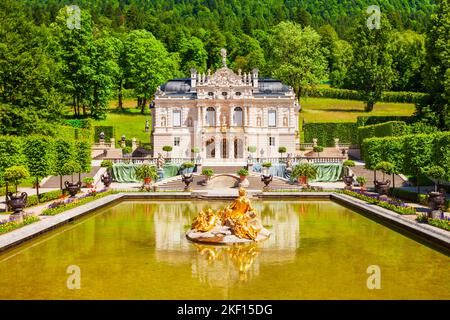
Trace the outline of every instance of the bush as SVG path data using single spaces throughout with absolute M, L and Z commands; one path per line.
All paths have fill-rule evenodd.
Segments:
M 356 179 L 356 180 L 360 186 L 363 186 L 367 181 L 365 177 L 363 176 L 358 176 Z
M 348 143 L 352 145 L 358 145 L 358 136 L 357 127 L 356 123 L 334 123 L 306 123 L 303 128 L 304 132 L 305 143 L 312 143 L 314 138 L 317 138 L 320 144 L 327 147 L 334 147 L 335 143 L 333 139 L 338 138 L 340 143 Z
M 343 162 L 343 166 L 346 167 L 353 167 L 355 166 L 355 162 L 352 160 L 346 160 Z
M 137 178 L 141 180 L 144 180 L 148 178 L 156 179 L 158 176 L 157 172 L 156 167 L 148 164 L 144 164 L 135 169 L 135 173 Z
M 194 163 L 190 162 L 184 162 L 182 165 L 182 167 L 183 169 L 192 168 L 195 166 Z
M 212 169 L 206 168 L 208 169 L 202 169 L 202 170 L 201 174 L 205 176 L 209 176 L 210 177 L 214 175 L 214 171 Z
M 162 150 L 166 152 L 171 152 L 173 149 L 173 147 L 171 146 L 163 146 Z
M 282 146 L 278 148 L 278 153 L 282 154 L 285 153 L 286 153 L 287 149 L 287 148 Z
M 237 175 L 242 176 L 247 176 L 249 175 L 249 171 L 247 169 L 241 168 L 242 169 L 238 170 Z
M 7 182 L 14 184 L 17 193 L 17 186 L 24 180 L 29 179 L 30 175 L 27 169 L 23 166 L 14 166 L 7 168 L 4 173 L 4 180 Z
M 86 177 L 82 179 L 82 182 L 86 184 L 87 185 L 88 185 L 92 184 L 95 180 L 94 178 L 90 177 Z
M 122 153 L 123 155 L 127 155 L 132 153 L 132 148 L 127 146 L 122 149 Z
M 200 148 L 196 147 L 192 148 L 191 147 L 191 152 L 195 154 L 200 152 L 201 151 Z
M 272 167 L 272 163 L 270 162 L 265 162 L 261 165 L 263 166 L 261 167 L 268 168 Z
M 297 178 L 301 176 L 305 176 L 310 179 L 314 179 L 317 175 L 317 169 L 313 166 L 311 164 L 305 163 L 303 164 L 299 164 L 295 166 L 292 172 L 292 176 L 295 178 Z
M 54 191 L 50 191 L 39 195 L 39 202 L 37 195 L 32 195 L 27 197 L 27 203 L 26 207 L 31 207 L 39 204 L 40 203 L 44 203 L 50 201 L 56 200 L 61 197 L 62 193 L 59 189 Z
M 357 126 L 359 127 L 378 124 L 394 121 L 401 121 L 409 124 L 413 122 L 415 118 L 408 116 L 358 116 L 357 119 Z
M 25 165 L 25 158 L 23 152 L 23 138 L 16 137 L 10 136 L 0 136 L 0 185 L 4 185 L 4 171 L 9 167 L 17 165 Z
M 113 162 L 110 160 L 103 160 L 100 165 L 100 166 L 105 168 L 110 169 L 113 167 Z
M 321 152 L 323 152 L 324 148 L 321 146 L 314 146 L 313 149 L 313 151 L 319 154 Z

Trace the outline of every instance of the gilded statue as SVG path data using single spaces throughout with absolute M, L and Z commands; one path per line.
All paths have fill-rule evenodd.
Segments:
M 256 240 L 260 232 L 263 228 L 251 203 L 247 196 L 247 192 L 244 188 L 240 188 L 238 197 L 228 206 L 225 208 L 216 212 L 211 209 L 203 210 L 195 217 L 191 227 L 195 232 L 209 232 L 214 230 L 218 230 L 215 234 L 219 237 L 226 235 L 230 232 L 235 236 L 241 239 Z

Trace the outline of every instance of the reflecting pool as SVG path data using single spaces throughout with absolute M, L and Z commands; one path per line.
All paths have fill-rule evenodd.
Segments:
M 329 201 L 257 201 L 253 203 L 262 220 L 264 226 L 272 232 L 272 236 L 264 242 L 250 245 L 221 246 L 206 246 L 189 242 L 184 235 L 197 212 L 208 207 L 218 209 L 228 204 L 223 202 L 177 201 L 126 201 L 106 208 L 28 242 L 12 250 L 0 255 L 0 299 L 450 299 L 450 257 L 444 254 L 336 203 Z M 367 289 L 368 266 L 379 266 L 381 289 Z M 79 267 L 81 289 L 70 289 L 74 274 L 72 266 Z

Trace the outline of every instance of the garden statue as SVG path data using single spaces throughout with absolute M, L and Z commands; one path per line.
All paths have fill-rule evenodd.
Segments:
M 270 235 L 269 231 L 264 228 L 257 216 L 244 188 L 240 188 L 238 193 L 239 195 L 230 205 L 225 208 L 214 212 L 211 208 L 205 211 L 201 211 L 193 221 L 191 228 L 186 235 L 188 239 L 198 242 L 213 243 L 234 243 L 256 241 L 267 239 Z
M 145 132 L 149 132 L 149 123 L 148 119 L 146 119 L 145 126 Z
M 26 207 L 27 201 L 27 194 L 26 192 L 22 192 L 19 196 L 15 196 L 12 192 L 8 192 L 6 198 L 6 202 L 9 208 L 10 208 L 14 211 L 13 215 L 20 215 L 25 207 Z
M 101 181 L 104 185 L 106 189 L 107 188 L 111 185 L 112 181 L 112 177 L 106 172 L 104 175 L 103 173 L 101 177 Z
M 345 184 L 344 190 L 352 190 L 352 186 L 354 181 L 354 174 L 350 175 L 345 175 L 343 176 L 343 180 Z
M 100 142 L 104 142 L 105 137 L 105 133 L 102 131 L 101 133 L 100 131 L 99 138 Z
M 69 181 L 65 181 L 65 185 L 66 189 L 70 195 L 71 197 L 75 197 L 76 195 L 80 190 L 82 184 L 81 181 L 79 181 L 76 183 L 70 183 Z
M 165 164 L 165 160 L 161 153 L 158 153 L 158 156 L 156 162 L 157 168 L 158 170 L 163 169 L 163 165 Z
M 184 191 L 188 191 L 187 192 L 191 191 L 191 188 L 188 186 L 193 182 L 194 178 L 194 177 L 192 173 L 190 173 L 184 174 L 184 173 L 180 176 L 182 176 L 182 181 L 185 185 Z
M 261 177 L 261 181 L 266 185 L 263 187 L 263 191 L 268 191 L 269 189 L 269 185 L 272 181 L 273 179 L 273 175 L 271 174 L 262 174 Z

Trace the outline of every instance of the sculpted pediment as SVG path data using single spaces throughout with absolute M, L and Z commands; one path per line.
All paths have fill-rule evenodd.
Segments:
M 215 72 L 206 83 L 207 85 L 220 86 L 241 86 L 245 84 L 242 80 L 242 76 L 240 76 L 236 74 L 230 69 L 226 67 L 223 67 Z

